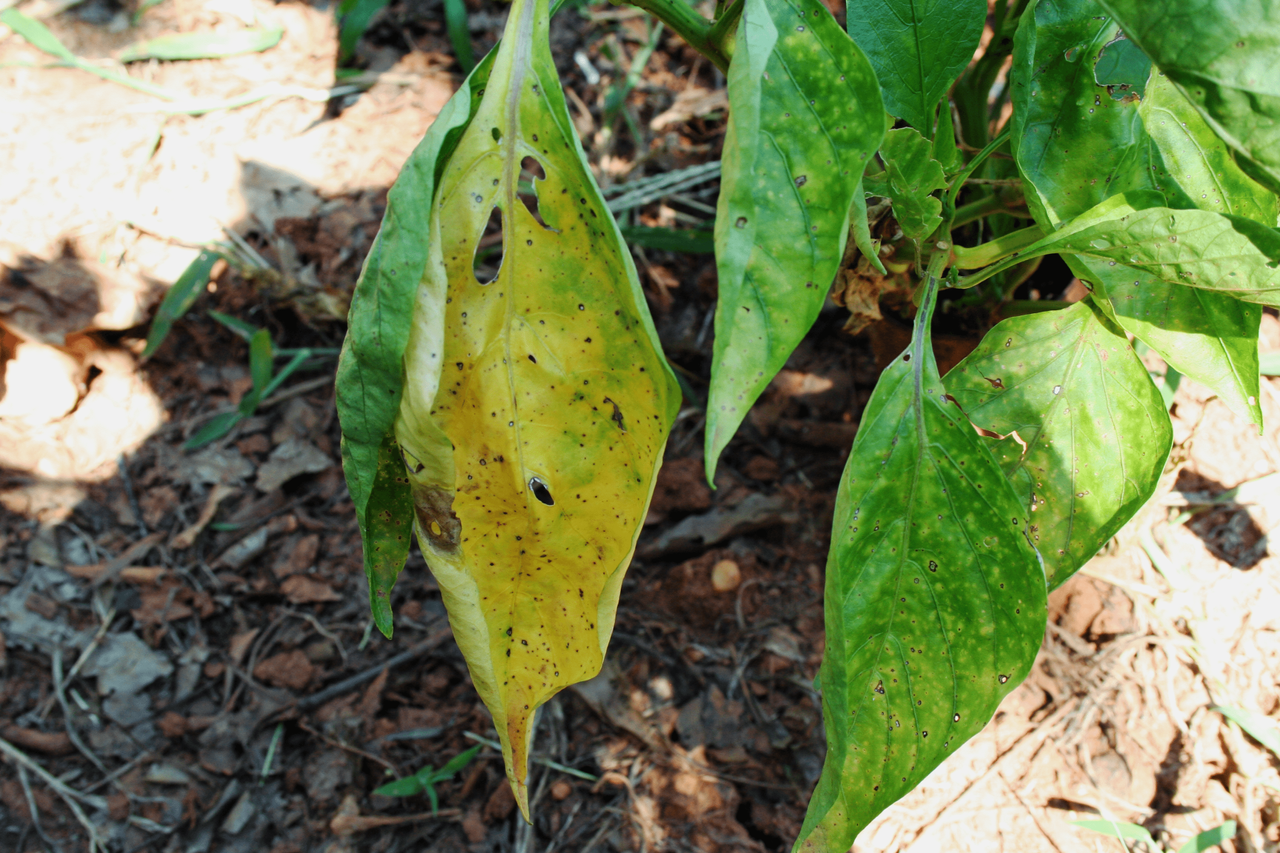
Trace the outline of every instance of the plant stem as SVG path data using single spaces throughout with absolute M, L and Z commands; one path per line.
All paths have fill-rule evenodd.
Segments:
M 715 26 L 682 0 L 628 0 L 631 4 L 655 16 L 677 33 L 692 47 L 705 56 L 723 72 L 727 75 L 731 50 L 726 51 L 725 45 L 712 40 L 712 34 Z M 732 6 L 722 19 L 727 19 L 732 12 Z
M 728 47 L 727 55 L 732 56 L 731 44 L 733 39 L 733 29 L 741 17 L 744 6 L 744 0 L 734 0 L 711 26 L 708 37 L 710 43 L 720 46 L 721 51 Z
M 965 182 L 987 158 L 1009 138 L 1011 132 L 1006 128 L 992 140 L 969 161 L 961 172 L 955 176 L 944 200 L 944 216 L 954 215 L 956 199 Z
M 976 247 L 955 247 L 953 251 L 955 266 L 959 269 L 977 269 L 1014 255 L 1022 249 L 1036 242 L 1044 236 L 1043 231 L 1036 224 L 1032 226 L 1012 232 Z
M 956 228 L 986 216 L 993 213 L 1005 213 L 1019 215 L 1009 208 L 1008 203 L 1010 199 L 1003 193 L 999 192 L 960 207 L 955 210 L 951 228 Z M 1026 216 L 1025 210 L 1021 210 L 1021 215 Z M 1016 198 L 1011 200 L 1016 202 Z

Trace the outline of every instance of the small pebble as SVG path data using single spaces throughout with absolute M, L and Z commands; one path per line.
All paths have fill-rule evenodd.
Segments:
M 725 559 L 717 562 L 712 569 L 712 585 L 717 592 L 726 592 L 736 589 L 741 581 L 741 573 L 738 565 L 734 560 Z

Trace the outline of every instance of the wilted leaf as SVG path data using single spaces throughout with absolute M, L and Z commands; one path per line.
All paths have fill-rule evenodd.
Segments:
M 1172 428 L 1161 397 L 1122 331 L 1086 300 L 1068 308 L 1012 318 L 994 327 L 973 353 L 946 375 L 945 386 L 976 425 L 1006 436 L 990 447 L 1026 507 L 1031 509 L 1030 538 L 1042 556 L 1050 589 L 1059 585 L 1096 553 L 1153 494 L 1172 443 Z
M 841 259 L 849 232 L 851 207 L 866 204 L 858 188 L 862 173 L 883 132 L 883 113 L 875 77 L 865 57 L 822 4 L 803 0 L 746 0 L 728 80 L 730 110 L 715 231 L 719 281 L 712 374 L 707 410 L 706 454 L 708 476 L 713 478 L 716 461 L 750 408 L 816 320 Z
M 448 156 L 434 162 L 435 194 L 397 201 L 429 211 L 425 273 L 409 278 L 419 283 L 403 365 L 406 382 L 394 430 L 410 479 L 420 545 L 438 583 L 475 686 L 493 715 L 516 800 L 528 816 L 526 777 L 534 711 L 557 691 L 598 672 L 611 634 L 622 578 L 646 513 L 668 429 L 679 404 L 679 389 L 661 354 L 631 259 L 585 162 L 550 57 L 546 0 L 516 0 L 475 113 Z M 491 221 L 502 234 L 496 274 L 483 284 L 477 277 L 474 257 Z
M 931 281 L 922 302 L 912 343 L 883 373 L 869 401 L 839 487 L 825 587 L 826 640 L 820 683 L 829 753 L 811 801 L 796 849 L 825 853 L 849 848 L 858 832 L 984 726 L 1000 702 L 1027 674 L 1042 639 L 1046 608 L 1045 576 L 1026 535 L 1029 514 L 982 439 L 947 395 L 938 376 L 929 332 L 937 286 Z

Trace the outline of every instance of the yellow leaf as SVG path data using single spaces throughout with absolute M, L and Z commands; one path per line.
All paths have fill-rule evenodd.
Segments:
M 514 0 L 502 43 L 492 65 L 473 117 L 443 164 L 431 209 L 426 272 L 418 290 L 405 362 L 404 394 L 395 429 L 412 482 L 418 539 L 441 588 L 448 615 L 478 691 L 493 715 L 516 800 L 528 818 L 526 779 L 534 711 L 557 692 L 600 671 L 614 621 L 620 586 L 646 513 L 668 431 L 680 403 L 679 389 L 661 353 L 631 258 L 584 161 L 549 53 L 547 0 Z M 495 209 L 501 218 L 502 254 L 496 277 L 483 284 L 472 269 L 476 250 Z M 537 195 L 520 195 L 522 166 Z

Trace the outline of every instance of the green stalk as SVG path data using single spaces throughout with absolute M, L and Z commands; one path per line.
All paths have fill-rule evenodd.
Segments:
M 1044 234 L 1039 226 L 1033 225 L 1026 228 L 1015 231 L 975 247 L 955 247 L 953 251 L 954 265 L 959 269 L 977 269 L 1014 256 L 1019 252 L 1042 238 Z
M 1021 193 L 1011 194 L 1004 192 L 997 192 L 960 207 L 955 210 L 951 227 L 954 229 L 992 214 L 999 213 L 1024 218 L 1030 218 L 1025 208 L 1017 203 L 1021 201 Z M 1011 208 L 1010 203 L 1016 206 Z
M 715 25 L 694 10 L 682 0 L 630 0 L 631 4 L 652 14 L 681 36 L 687 43 L 710 60 L 719 69 L 727 75 L 732 50 L 730 46 L 713 40 L 712 35 Z M 732 12 L 732 8 L 720 20 L 726 20 Z M 717 37 L 724 37 L 722 32 Z
M 1009 138 L 1011 132 L 1006 128 L 977 153 L 953 179 L 950 187 L 944 199 L 943 217 L 948 220 L 956 214 L 955 202 L 958 195 L 965 182 L 987 158 Z

